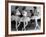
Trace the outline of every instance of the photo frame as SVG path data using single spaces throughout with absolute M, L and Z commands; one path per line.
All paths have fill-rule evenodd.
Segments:
M 24 1 L 7 1 L 5 2 L 5 36 L 39 35 L 38 34 L 45 34 L 45 3 L 44 2 L 24 2 Z M 13 22 L 11 20 L 14 20 L 14 19 L 16 20 L 14 17 L 14 16 L 12 17 L 12 15 L 14 15 L 15 14 L 16 15 L 16 12 L 17 10 L 14 10 L 19 7 L 20 13 L 22 13 L 20 20 L 21 20 L 22 17 L 23 17 L 24 15 L 23 15 L 23 12 L 22 12 L 23 10 L 22 9 L 23 7 L 26 7 L 25 11 L 27 12 L 27 16 L 28 16 L 24 21 L 27 19 L 27 20 L 30 19 L 31 20 L 30 22 L 30 24 L 26 21 L 26 24 L 25 23 L 24 24 L 22 23 L 21 25 L 23 24 L 23 26 L 22 27 L 19 27 L 19 25 L 21 21 L 19 21 L 19 23 L 17 23 L 18 24 L 17 26 L 15 24 L 13 24 Z M 37 16 L 37 17 L 35 17 L 33 16 L 33 18 L 31 18 L 30 11 L 32 12 L 33 11 L 35 12 L 35 9 L 36 9 L 36 11 L 38 11 L 36 12 L 35 16 Z M 39 22 L 37 22 L 37 18 L 39 18 L 40 21 Z M 34 23 L 32 24 L 32 19 L 35 20 L 35 22 L 33 21 Z M 39 27 L 37 26 L 37 23 L 39 23 L 40 24 Z M 38 13 L 37 12 L 39 12 L 39 15 L 37 15 Z M 17 16 L 20 16 L 18 15 L 19 13 L 17 14 Z M 35 27 L 36 27 L 36 30 L 35 30 Z M 14 14 L 12 12 L 14 12 Z M 26 13 L 24 13 L 25 15 Z M 28 17 L 30 17 L 29 19 Z M 30 27 L 28 27 L 29 25 Z M 37 6 L 37 9 L 36 9 Z M 41 15 L 39 16 L 39 15 Z M 17 6 L 17 7 L 16 6 Z M 35 9 L 34 8 L 35 8 Z M 31 14 L 32 14 L 32 13 Z M 23 15 L 23 16 L 22 15 Z M 16 17 L 17 18 L 17 17 Z M 28 18 L 28 19 L 27 18 Z M 18 20 L 18 19 L 17 20 Z M 12 22 L 12 23 L 11 22 Z M 27 23 L 28 23 L 28 24 Z M 24 24 L 25 24 L 25 25 Z M 26 25 L 27 24 L 27 25 Z M 14 26 L 13 26 L 14 25 Z M 33 25 L 33 26 L 32 26 Z M 13 27 L 12 26 L 13 26 Z M 15 27 L 14 27 L 15 26 Z M 27 26 L 27 27 L 26 26 Z M 19 28 L 18 27 L 19 27 Z M 38 27 L 38 28 L 37 28 Z M 40 28 L 39 28 L 40 27 Z M 12 29 L 13 28 L 13 29 Z

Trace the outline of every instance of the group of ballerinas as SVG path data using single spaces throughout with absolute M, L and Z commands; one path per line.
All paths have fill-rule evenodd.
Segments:
M 13 13 L 11 14 L 11 18 L 12 24 L 14 20 L 15 22 L 15 26 L 13 23 L 12 26 L 13 24 L 17 31 L 20 30 L 25 31 L 23 30 L 27 30 L 25 29 L 28 24 L 29 21 L 31 20 L 29 16 L 28 18 L 27 13 L 27 11 L 25 9 L 27 8 L 25 7 L 22 8 L 22 12 L 20 11 L 18 6 L 16 6 L 15 9 L 15 13 Z M 32 10 L 30 10 L 31 14 L 30 16 L 32 17 L 33 15 L 34 17 L 34 12 L 33 14 Z

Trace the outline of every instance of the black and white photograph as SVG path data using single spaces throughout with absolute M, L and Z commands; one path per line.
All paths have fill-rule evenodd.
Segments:
M 40 11 L 40 7 L 32 6 L 11 6 L 11 30 L 14 31 L 23 31 L 32 30 L 36 29 L 34 30 L 40 29 L 41 22 Z M 39 11 L 38 12 L 38 10 L 39 10 Z
M 18 34 L 31 33 L 38 33 L 43 32 L 43 5 L 41 4 L 30 4 L 18 3 L 8 3 L 8 16 L 9 14 L 8 20 L 9 18 L 8 24 L 8 28 L 9 34 Z

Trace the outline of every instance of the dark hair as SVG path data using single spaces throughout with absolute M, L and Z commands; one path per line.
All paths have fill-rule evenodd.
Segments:
M 34 16 L 33 10 L 30 10 L 31 16 Z
M 20 7 L 16 6 L 15 9 L 19 8 Z
M 24 10 L 25 10 L 26 7 L 25 6 L 21 9 Z
M 35 9 L 38 7 L 33 7 Z
M 13 15 L 15 15 L 13 10 L 11 13 L 11 17 Z
M 31 13 L 34 11 L 30 10 Z

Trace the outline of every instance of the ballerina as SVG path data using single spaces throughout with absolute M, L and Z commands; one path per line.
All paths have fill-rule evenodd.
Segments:
M 27 30 L 25 29 L 28 24 L 28 23 L 30 20 L 29 16 L 28 18 L 27 15 L 27 11 L 25 11 L 25 8 L 27 7 L 23 7 L 22 11 L 23 9 L 22 13 L 23 17 L 20 19 L 18 27 L 19 27 L 21 22 L 25 23 L 24 24 L 24 28 L 23 26 L 22 30 Z

